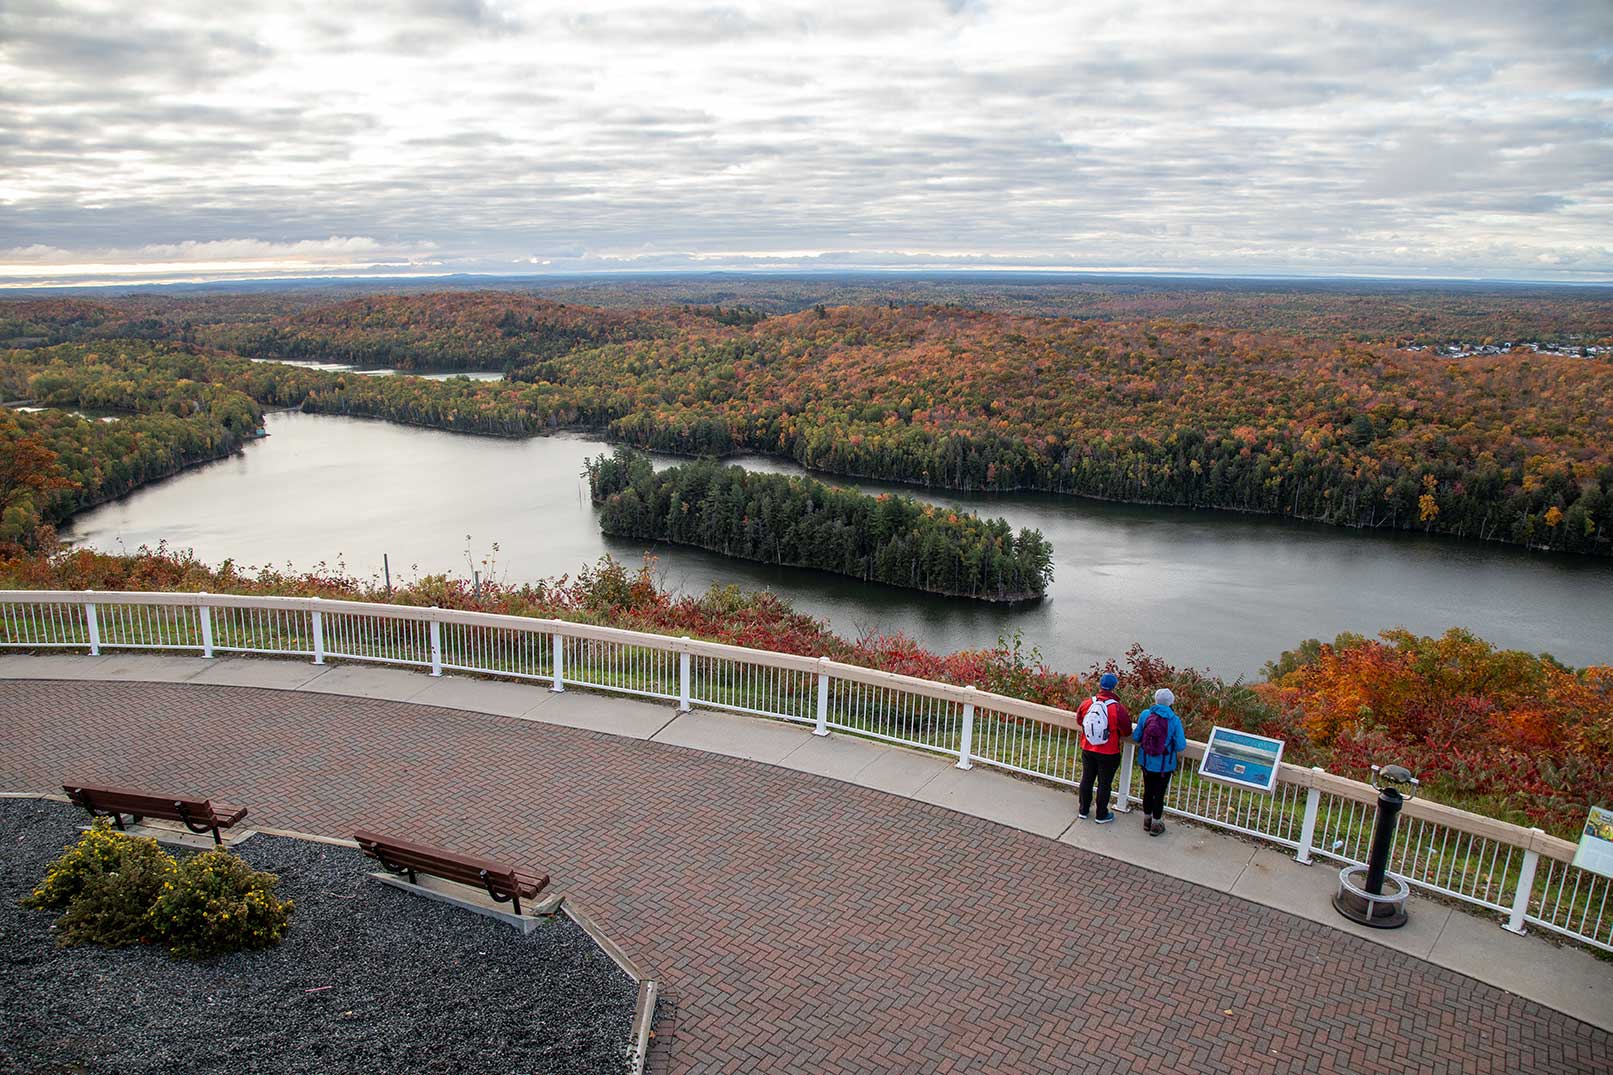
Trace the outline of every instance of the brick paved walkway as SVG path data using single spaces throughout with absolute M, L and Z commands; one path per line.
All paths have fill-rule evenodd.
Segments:
M 202 789 L 250 805 L 259 824 L 344 835 L 359 823 L 543 864 L 561 890 L 586 908 L 678 997 L 675 1036 L 659 1062 L 673 1072 L 1002 1072 L 1250 1072 L 1605 1073 L 1613 1069 L 1613 1036 L 1458 974 L 1286 914 L 937 807 L 766 765 L 544 724 L 425 707 L 303 693 L 192 685 L 0 682 L 0 789 L 50 789 L 66 777 Z

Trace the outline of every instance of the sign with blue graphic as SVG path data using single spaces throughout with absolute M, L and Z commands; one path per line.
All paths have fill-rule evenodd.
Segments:
M 1613 877 L 1613 810 L 1592 806 L 1571 865 L 1608 877 Z
M 1247 788 L 1269 792 L 1275 788 L 1284 741 L 1217 726 L 1209 737 L 1199 770 L 1201 776 Z

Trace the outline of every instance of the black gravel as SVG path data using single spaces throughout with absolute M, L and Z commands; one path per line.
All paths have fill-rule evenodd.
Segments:
M 427 1072 L 600 1073 L 625 1071 L 637 987 L 577 926 L 560 915 L 525 937 L 507 924 L 390 888 L 366 877 L 373 863 L 351 849 L 257 834 L 237 849 L 245 860 L 280 876 L 279 894 L 296 900 L 290 928 L 278 948 L 199 961 L 179 960 L 156 948 L 57 947 L 50 929 L 55 913 L 26 910 L 19 905 L 84 820 L 78 810 L 46 800 L 0 799 L 0 1071 L 35 1073 L 230 1073 Z

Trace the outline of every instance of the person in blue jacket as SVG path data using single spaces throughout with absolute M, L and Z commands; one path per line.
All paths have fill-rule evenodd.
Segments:
M 1133 730 L 1133 738 L 1140 746 L 1139 752 L 1143 775 L 1143 825 L 1150 835 L 1157 836 L 1163 833 L 1162 813 L 1169 782 L 1177 766 L 1178 757 L 1187 747 L 1184 724 L 1172 708 L 1175 700 L 1174 693 L 1168 687 L 1155 691 L 1155 703 L 1140 714 Z

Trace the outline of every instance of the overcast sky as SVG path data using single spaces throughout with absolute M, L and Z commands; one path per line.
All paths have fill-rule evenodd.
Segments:
M 1400 3 L 887 0 L 881 3 L 617 4 L 254 2 L 0 2 L 0 284 L 354 273 L 530 272 L 793 267 L 1050 267 L 1613 280 L 1613 1 Z

